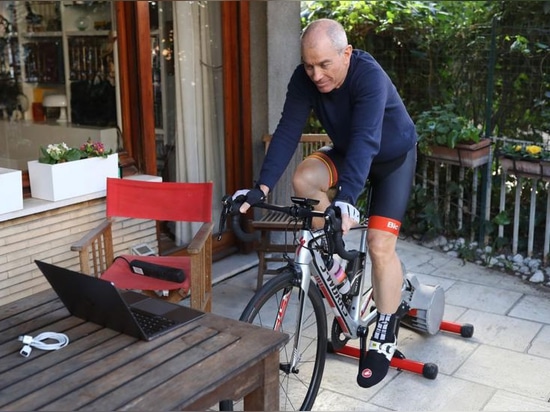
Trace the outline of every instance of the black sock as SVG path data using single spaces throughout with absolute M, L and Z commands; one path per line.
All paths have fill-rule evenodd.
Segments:
M 382 381 L 387 374 L 396 343 L 395 330 L 397 319 L 396 315 L 384 314 L 378 313 L 376 326 L 368 346 L 368 351 L 360 354 L 359 371 L 357 378 L 357 383 L 362 387 L 371 387 Z

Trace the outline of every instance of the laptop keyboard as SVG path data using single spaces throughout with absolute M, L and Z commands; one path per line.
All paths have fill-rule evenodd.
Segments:
M 132 312 L 141 327 L 147 335 L 153 334 L 162 331 L 167 328 L 175 324 L 176 322 L 170 319 L 166 318 L 162 316 L 154 315 L 136 309 L 132 309 Z

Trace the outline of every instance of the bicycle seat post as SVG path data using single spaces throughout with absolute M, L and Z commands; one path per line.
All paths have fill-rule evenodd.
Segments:
M 372 192 L 370 184 L 370 181 L 367 182 L 366 196 L 365 211 L 364 220 L 362 223 L 364 226 L 366 228 L 362 230 L 360 243 L 359 248 L 359 252 L 362 254 L 366 254 L 368 250 L 367 238 L 368 228 L 368 224 L 370 212 L 370 208 L 372 199 Z
M 359 245 L 359 252 L 362 254 L 366 254 L 368 246 L 367 243 L 367 234 L 368 230 L 366 228 L 361 231 L 361 237 Z

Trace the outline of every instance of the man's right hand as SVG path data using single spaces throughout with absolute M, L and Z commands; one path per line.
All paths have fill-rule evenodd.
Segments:
M 251 189 L 241 189 L 236 191 L 232 197 L 235 201 L 238 197 L 242 196 L 246 197 L 246 201 L 241 206 L 239 210 L 240 213 L 246 213 L 248 209 L 252 206 L 265 201 L 267 193 L 268 189 L 264 185 Z

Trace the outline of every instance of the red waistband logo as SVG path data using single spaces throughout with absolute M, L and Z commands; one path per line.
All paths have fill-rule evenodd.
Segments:
M 392 221 L 388 221 L 387 226 L 389 229 L 394 230 L 399 230 L 399 225 Z

